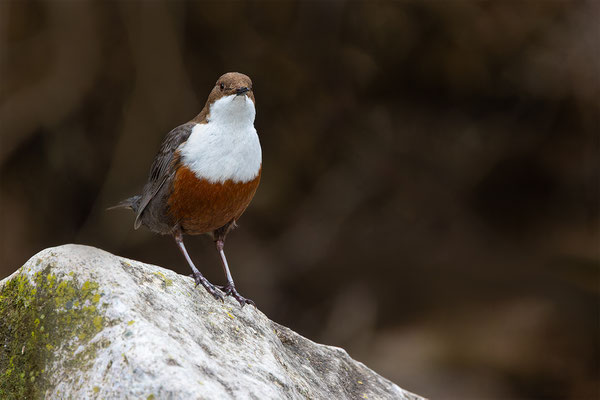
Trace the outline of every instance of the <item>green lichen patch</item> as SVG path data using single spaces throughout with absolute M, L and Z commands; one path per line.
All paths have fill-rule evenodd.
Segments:
M 88 343 L 106 324 L 105 318 L 98 308 L 100 296 L 97 283 L 89 281 L 80 283 L 73 274 L 70 279 L 61 279 L 52 273 L 52 265 L 35 274 L 30 278 L 23 272 L 6 282 L 0 289 L 0 399 L 29 399 L 42 398 L 50 385 L 48 374 L 57 353 L 69 355 L 61 367 L 78 371 L 84 368 L 94 359 L 99 343 Z
M 164 284 L 164 288 L 166 288 L 173 285 L 173 280 L 166 277 L 162 272 L 158 271 L 154 272 L 154 276 L 155 275 L 161 278 L 162 278 Z

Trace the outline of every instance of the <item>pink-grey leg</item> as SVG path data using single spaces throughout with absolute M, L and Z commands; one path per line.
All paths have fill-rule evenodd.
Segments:
M 235 286 L 232 276 L 230 272 L 227 260 L 225 255 L 224 250 L 225 237 L 231 225 L 231 224 L 217 230 L 213 233 L 216 247 L 221 259 L 223 269 L 227 279 L 227 285 L 223 286 L 218 286 L 227 296 L 231 296 L 235 298 L 240 304 L 243 308 L 247 304 L 256 305 L 253 301 L 245 298 L 238 293 Z
M 223 300 L 222 294 L 218 291 L 216 287 L 207 280 L 195 266 L 192 261 L 188 254 L 183 242 L 183 237 L 181 232 L 178 228 L 173 235 L 175 240 L 179 248 L 193 271 L 193 275 L 196 285 L 201 284 L 215 299 L 219 300 Z

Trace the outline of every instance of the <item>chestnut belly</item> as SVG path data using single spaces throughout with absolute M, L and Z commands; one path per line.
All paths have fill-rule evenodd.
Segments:
M 257 189 L 260 179 L 260 169 L 255 179 L 245 183 L 228 180 L 223 183 L 212 183 L 207 180 L 198 178 L 192 171 L 185 166 L 181 166 L 177 172 L 173 184 L 173 190 L 168 201 L 170 215 L 187 234 L 198 234 L 211 232 L 240 217 L 252 199 Z

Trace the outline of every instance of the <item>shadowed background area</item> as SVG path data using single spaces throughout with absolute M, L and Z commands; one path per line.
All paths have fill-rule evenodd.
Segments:
M 257 103 L 257 127 L 263 147 L 263 174 L 258 193 L 225 247 L 239 291 L 253 300 L 271 318 L 316 341 L 345 347 L 352 356 L 404 387 L 427 397 L 445 399 L 589 399 L 598 397 L 599 351 L 599 198 L 599 2 L 533 1 L 521 2 L 235 2 L 0 2 L 0 205 L 1 209 L 0 278 L 7 276 L 42 248 L 74 241 L 188 274 L 188 267 L 171 238 L 133 230 L 133 213 L 104 209 L 141 190 L 164 134 L 199 113 L 216 79 L 227 70 L 246 73 L 253 79 Z M 208 237 L 187 237 L 187 247 L 200 270 L 214 283 L 225 283 L 217 255 Z

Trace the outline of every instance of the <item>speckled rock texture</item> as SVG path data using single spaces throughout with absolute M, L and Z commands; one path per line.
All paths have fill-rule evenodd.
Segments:
M 421 399 L 378 375 L 361 363 L 351 359 L 343 349 L 317 344 L 272 321 L 251 305 L 243 308 L 229 297 L 224 303 L 214 300 L 204 289 L 195 287 L 192 279 L 162 268 L 118 257 L 96 248 L 77 245 L 66 245 L 44 250 L 33 257 L 20 269 L 0 283 L 0 399 L 362 399 Z

